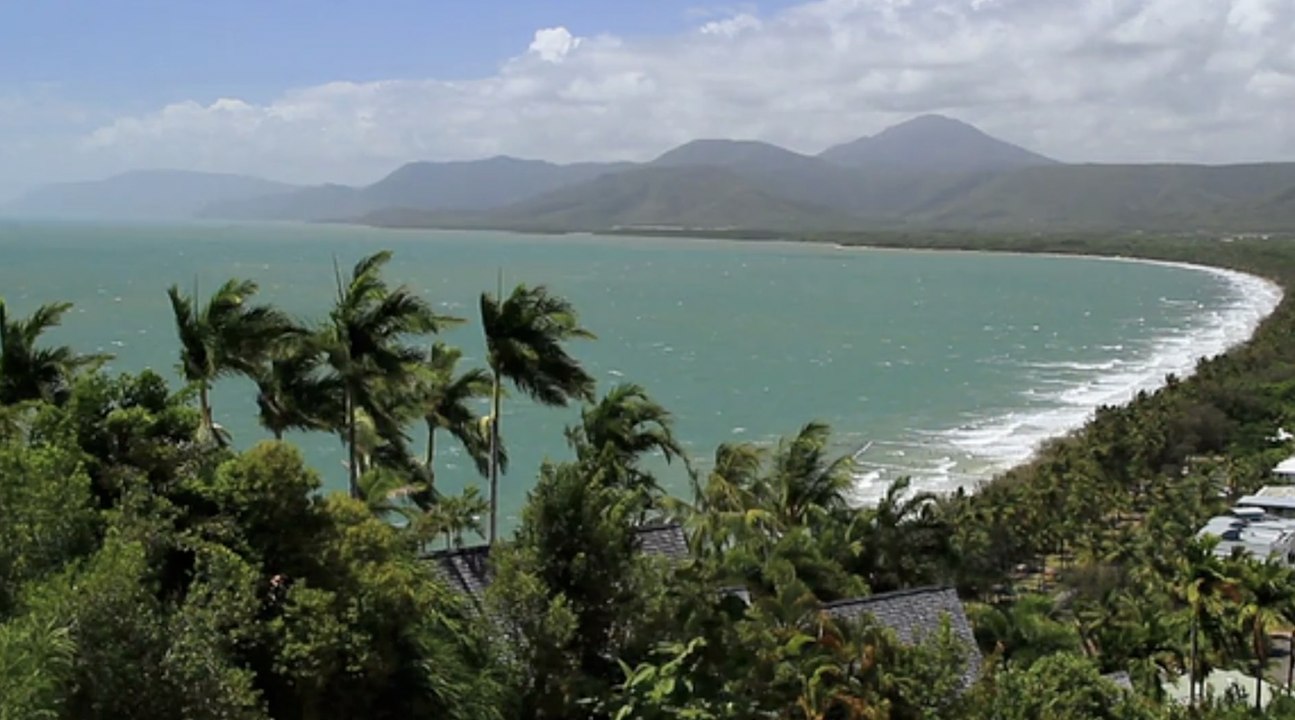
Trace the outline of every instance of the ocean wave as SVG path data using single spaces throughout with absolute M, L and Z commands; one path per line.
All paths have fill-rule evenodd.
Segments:
M 1026 366 L 1034 369 L 1049 370 L 1094 371 L 1109 371 L 1123 364 L 1123 360 L 1117 358 L 1108 360 L 1093 362 L 1061 361 L 1053 362 L 1040 362 L 1030 363 Z
M 1124 404 L 1141 392 L 1160 388 L 1169 374 L 1182 378 L 1192 375 L 1200 359 L 1216 356 L 1246 341 L 1281 301 L 1282 289 L 1267 280 L 1239 272 L 1179 263 L 1157 263 L 1209 273 L 1224 280 L 1230 287 L 1232 299 L 1220 309 L 1200 315 L 1187 331 L 1150 339 L 1151 349 L 1143 358 L 1133 360 L 1114 358 L 1098 362 L 1040 363 L 1031 367 L 1091 373 L 1062 386 L 1029 395 L 1031 401 L 1045 407 L 1002 413 L 940 434 L 950 445 L 970 455 L 990 462 L 998 470 L 1028 460 L 1044 440 L 1070 432 L 1086 423 L 1098 406 Z
M 1022 389 L 1023 408 L 972 419 L 957 428 L 942 430 L 909 430 L 910 442 L 873 442 L 855 454 L 856 468 L 852 500 L 860 504 L 873 504 L 883 497 L 891 480 L 906 475 L 912 479 L 911 491 L 952 492 L 960 488 L 972 489 L 998 472 L 1028 460 L 1045 440 L 1074 431 L 1089 420 L 1098 406 L 1124 404 L 1141 392 L 1160 388 L 1169 374 L 1182 378 L 1192 375 L 1200 359 L 1218 355 L 1246 341 L 1283 298 L 1277 285 L 1257 277 L 1233 271 L 1187 264 L 1157 263 L 1212 274 L 1228 283 L 1231 297 L 1221 308 L 1197 315 L 1189 328 L 1136 343 L 1149 349 L 1139 358 L 1109 358 L 1097 361 L 1034 363 L 1026 367 L 1035 373 L 1033 387 Z M 902 447 L 910 454 L 890 450 L 888 458 L 879 458 L 875 445 Z M 1099 345 L 1107 352 L 1126 351 L 1128 344 Z

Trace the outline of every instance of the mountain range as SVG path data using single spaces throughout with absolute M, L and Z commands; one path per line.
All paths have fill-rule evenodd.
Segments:
M 172 170 L 138 170 L 97 181 L 60 183 L 43 186 L 27 193 L 11 204 L 0 209 L 25 215 L 82 218 L 140 218 L 179 219 L 195 217 L 211 204 L 236 203 L 292 191 L 294 186 L 249 176 Z
M 579 231 L 645 228 L 795 231 L 864 229 L 1257 231 L 1295 229 L 1295 163 L 1232 165 L 1130 165 L 1066 164 L 990 136 L 965 122 L 926 114 L 869 136 L 808 155 L 758 141 L 705 139 L 688 142 L 646 163 L 619 162 L 563 164 L 503 157 L 472 161 L 407 163 L 376 183 L 358 187 L 341 185 L 293 186 L 242 176 L 166 171 L 134 172 L 101 181 L 48 186 L 29 193 L 7 209 L 9 213 L 97 216 L 195 217 L 240 220 L 337 221 L 387 226 Z

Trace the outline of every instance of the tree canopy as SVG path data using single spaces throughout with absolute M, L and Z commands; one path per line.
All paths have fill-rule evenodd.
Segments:
M 668 410 L 635 384 L 598 391 L 565 341 L 586 336 L 570 303 L 546 289 L 522 285 L 506 298 L 483 295 L 481 313 L 489 351 L 484 367 L 461 367 L 463 354 L 431 337 L 448 324 L 418 292 L 387 283 L 388 252 L 358 262 L 325 320 L 292 322 L 271 305 L 247 306 L 255 284 L 231 280 L 205 306 L 175 289 L 170 293 L 180 338 L 183 387 L 156 373 L 108 374 L 75 350 L 41 342 L 68 307 L 54 302 L 24 319 L 0 316 L 0 719 L 536 718 L 995 718 L 1240 718 L 1255 714 L 1254 699 L 1197 693 L 1191 709 L 1168 697 L 1164 687 L 1183 676 L 1199 689 L 1214 670 L 1240 670 L 1258 683 L 1286 685 L 1272 660 L 1295 621 L 1295 572 L 1280 559 L 1221 554 L 1195 534 L 1205 520 L 1266 481 L 1266 469 L 1293 449 L 1273 434 L 1295 414 L 1295 305 L 1287 299 L 1248 343 L 1121 407 L 1100 408 L 1086 428 L 1044 445 L 1032 460 L 971 491 L 933 497 L 901 479 L 872 507 L 853 501 L 854 469 L 823 423 L 789 421 L 781 443 L 725 443 L 704 459 L 688 456 Z M 502 382 L 542 403 L 582 403 L 574 425 L 551 440 L 572 447 L 571 460 L 521 470 L 534 477 L 516 535 L 480 547 L 492 496 L 473 485 L 457 496 L 444 493 L 434 471 L 436 432 L 454 437 L 485 476 L 505 458 L 498 414 Z M 1214 245 L 1147 239 L 1136 245 L 1090 239 L 1068 251 L 1141 253 L 1259 272 L 1295 288 L 1295 248 L 1254 241 Z M 244 375 L 269 438 L 211 443 L 217 419 L 203 388 L 224 372 Z M 838 612 L 851 603 L 932 591 L 932 586 L 956 589 L 972 627 L 947 612 L 923 634 L 879 614 Z M 333 433 L 350 447 L 351 493 L 328 493 L 284 435 L 287 431 Z M 668 496 L 651 458 L 669 460 L 691 480 L 685 497 Z M 647 530 L 678 531 L 678 546 L 655 547 Z M 1262 709 L 1266 717 L 1295 717 L 1288 697 Z M 233 327 L 265 328 L 255 348 Z M 453 574 L 476 562 L 472 586 Z M 410 427 L 428 431 L 422 454 Z M 1057 249 L 1043 239 L 1024 249 Z

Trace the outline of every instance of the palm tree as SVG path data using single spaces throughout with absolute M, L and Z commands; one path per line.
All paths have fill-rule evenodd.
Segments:
M 411 521 L 415 518 L 414 509 L 407 500 L 425 489 L 419 484 L 410 482 L 400 473 L 385 467 L 372 467 L 364 469 L 357 481 L 358 497 L 375 516 L 386 519 L 403 518 Z
M 1245 599 L 1240 608 L 1239 618 L 1242 627 L 1249 630 L 1255 658 L 1255 693 L 1256 711 L 1261 709 L 1262 676 L 1266 667 L 1270 629 L 1295 620 L 1295 581 L 1290 570 L 1275 558 L 1269 558 L 1264 562 L 1250 561 L 1245 564 L 1241 579 Z
M 106 355 L 79 355 L 66 346 L 38 347 L 39 338 L 46 331 L 59 325 L 63 315 L 73 306 L 69 303 L 43 304 L 27 319 L 10 318 L 5 302 L 0 298 L 0 405 L 7 405 L 29 400 L 43 400 L 57 403 L 63 400 L 74 376 L 78 371 L 102 363 L 110 357 Z
M 487 347 L 489 366 L 493 375 L 490 427 L 490 499 L 489 542 L 493 543 L 497 535 L 498 488 L 502 381 L 507 378 L 519 391 L 546 406 L 564 406 L 572 399 L 592 401 L 595 381 L 564 348 L 563 343 L 574 338 L 594 338 L 593 334 L 580 326 L 576 312 L 566 300 L 550 294 L 544 286 L 517 285 L 507 299 L 485 293 L 480 296 L 480 308 Z
M 1042 657 L 1061 652 L 1072 652 L 1080 648 L 1080 636 L 1074 626 L 1060 620 L 1058 611 L 1052 598 L 1042 595 L 1025 595 L 1009 606 L 1003 608 L 986 605 L 973 605 L 969 607 L 977 641 L 986 652 L 1000 652 L 1004 663 L 1010 662 L 1026 667 Z
M 911 480 L 905 476 L 892 482 L 883 498 L 874 506 L 858 512 L 852 521 L 848 533 L 853 557 L 846 563 L 866 579 L 875 593 L 934 581 L 932 575 L 942 568 L 935 566 L 950 559 L 950 532 L 933 512 L 936 496 L 927 492 L 910 492 Z
M 327 360 L 318 338 L 304 337 L 290 344 L 259 371 L 255 379 L 258 387 L 257 401 L 260 423 L 280 441 L 287 430 L 333 430 L 342 426 L 341 389 L 336 377 L 322 373 Z
M 419 385 L 419 408 L 427 427 L 427 444 L 425 466 L 428 478 L 434 483 L 435 473 L 436 434 L 438 430 L 445 430 L 460 443 L 482 476 L 488 476 L 490 459 L 489 432 L 470 407 L 472 401 L 488 397 L 491 391 L 491 377 L 484 369 L 474 368 L 456 376 L 456 367 L 462 356 L 462 350 L 438 342 L 434 344 L 427 356 L 424 376 Z M 500 465 L 506 469 L 507 463 L 506 453 L 501 445 L 499 449 Z
M 765 523 L 772 523 L 772 517 L 760 507 L 760 499 L 756 494 L 760 473 L 766 454 L 763 449 L 749 443 L 724 443 L 717 448 L 712 468 L 703 481 L 699 478 L 693 480 L 694 505 L 686 510 L 695 550 L 700 554 L 721 554 L 735 537 L 741 537 L 750 529 Z
M 420 537 L 429 540 L 436 536 L 442 536 L 445 541 L 445 548 L 461 547 L 463 543 L 463 534 L 469 530 L 481 534 L 483 530 L 481 518 L 489 509 L 488 504 L 480 495 L 478 488 L 474 486 L 467 486 L 460 495 L 437 494 L 434 502 L 420 515 L 415 527 Z
M 813 422 L 808 424 L 792 439 L 782 441 L 773 458 L 773 475 L 765 480 L 761 489 L 766 496 L 766 506 L 772 509 L 784 527 L 806 526 L 810 521 L 847 510 L 847 494 L 855 483 L 852 474 L 853 462 L 851 456 L 844 456 L 832 461 L 827 460 L 826 450 L 831 430 L 825 423 Z
M 224 443 L 216 432 L 209 395 L 213 383 L 223 375 L 236 373 L 255 378 L 260 374 L 263 363 L 282 342 L 300 332 L 293 322 L 279 310 L 267 305 L 248 306 L 247 301 L 259 289 L 254 282 L 230 279 L 221 286 L 204 305 L 198 305 L 195 294 L 187 297 L 174 284 L 167 290 L 181 346 L 180 353 L 181 369 L 186 381 L 198 386 L 201 415 L 200 436 Z
M 391 290 L 381 276 L 382 267 L 391 259 L 391 251 L 383 251 L 362 259 L 354 266 L 349 280 L 344 282 L 340 271 L 336 271 L 338 299 L 331 313 L 325 343 L 328 362 L 342 391 L 344 441 L 348 448 L 348 483 L 351 495 L 358 498 L 359 468 L 356 443 L 358 410 L 363 409 L 372 420 L 378 433 L 392 442 L 403 437 L 397 409 L 382 401 L 396 389 L 407 386 L 421 357 L 419 349 L 402 343 L 406 336 L 439 331 L 457 319 L 436 314 L 428 303 L 404 285 Z
M 1190 619 L 1189 702 L 1194 707 L 1200 676 L 1200 647 L 1199 638 L 1201 627 L 1217 609 L 1223 596 L 1236 594 L 1237 580 L 1229 574 L 1222 560 L 1213 554 L 1218 541 L 1215 537 L 1189 541 L 1179 554 L 1177 562 L 1177 595 L 1185 601 L 1189 609 Z
M 674 437 L 672 429 L 673 419 L 668 411 L 650 398 L 642 387 L 634 384 L 622 384 L 613 388 L 597 404 L 582 411 L 581 424 L 566 430 L 567 438 L 581 460 L 592 461 L 596 459 L 613 465 L 627 474 L 627 482 L 633 486 L 655 485 L 653 479 L 635 468 L 637 460 L 643 455 L 654 452 L 660 453 L 669 462 L 676 458 L 683 458 L 687 462 L 682 447 Z

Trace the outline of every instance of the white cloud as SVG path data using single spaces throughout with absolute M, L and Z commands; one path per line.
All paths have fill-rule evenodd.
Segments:
M 1009 140 L 1067 160 L 1120 161 L 1188 160 L 1214 162 L 1295 158 L 1295 3 L 1285 0 L 821 0 L 762 17 L 747 9 L 699 18 L 691 30 L 672 37 L 577 37 L 562 26 L 538 30 L 532 43 L 488 77 L 333 83 L 293 90 L 265 103 L 242 98 L 181 101 L 142 115 L 116 118 L 68 143 L 56 166 L 71 169 L 162 166 L 248 172 L 292 180 L 363 181 L 410 159 L 463 159 L 502 153 L 555 160 L 644 159 L 696 137 L 759 138 L 812 153 L 928 111 L 953 115 Z
M 734 37 L 747 30 L 759 30 L 762 26 L 760 19 L 749 13 L 742 13 L 720 20 L 709 21 L 700 27 L 700 33 L 728 37 Z
M 575 37 L 564 27 L 547 28 L 536 31 L 534 38 L 528 50 L 548 62 L 559 62 L 580 44 L 580 38 Z

